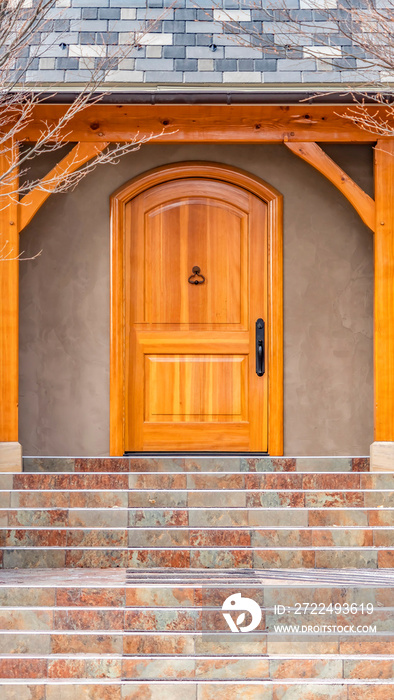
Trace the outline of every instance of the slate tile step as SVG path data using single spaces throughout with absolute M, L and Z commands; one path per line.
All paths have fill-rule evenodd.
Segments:
M 244 548 L 215 548 L 211 547 L 181 548 L 163 548 L 81 547 L 71 548 L 34 546 L 34 547 L 2 547 L 3 560 L 2 564 L 3 568 L 39 568 L 43 566 L 47 568 L 89 567 L 98 568 L 126 567 L 139 569 L 160 567 L 167 568 L 286 568 L 307 568 L 311 569 L 352 568 L 394 568 L 394 549 L 365 547 L 328 547 L 310 548 L 306 547 Z
M 210 581 L 208 575 L 203 585 L 193 578 L 188 582 L 183 574 L 181 580 L 166 581 L 161 579 L 155 582 L 156 572 L 152 569 L 152 579 L 142 576 L 133 575 L 134 583 L 127 585 L 123 584 L 104 587 L 98 581 L 89 587 L 86 583 L 82 586 L 73 581 L 67 581 L 67 574 L 75 572 L 66 570 L 64 587 L 45 586 L 43 582 L 24 585 L 0 585 L 0 611 L 9 608 L 32 608 L 54 607 L 58 609 L 88 607 L 92 610 L 98 607 L 112 608 L 125 607 L 174 607 L 178 609 L 204 605 L 220 606 L 228 595 L 241 591 L 243 595 L 251 597 L 263 607 L 272 609 L 273 605 L 282 604 L 292 606 L 307 601 L 311 603 L 361 605 L 371 603 L 377 608 L 394 607 L 394 575 L 391 576 L 391 584 L 385 585 L 379 579 L 372 585 L 367 585 L 363 580 L 341 585 L 341 580 L 338 576 L 339 572 L 334 573 L 340 580 L 324 583 L 305 581 L 292 586 L 290 578 L 281 582 L 278 578 L 272 585 L 267 577 L 261 582 L 245 576 L 240 580 Z M 0 574 L 7 576 L 12 575 L 12 571 L 3 570 Z M 45 571 L 45 577 L 50 579 L 50 575 L 57 572 Z M 367 571 L 360 574 L 374 574 Z M 23 573 L 36 573 L 27 570 Z M 302 572 L 310 575 L 315 572 Z M 319 575 L 326 572 L 318 571 Z
M 11 548 L 39 546 L 52 547 L 128 547 L 137 548 L 163 547 L 182 548 L 186 547 L 201 548 L 213 548 L 288 547 L 394 547 L 394 527 L 390 528 L 380 526 L 369 528 L 355 527 L 343 529 L 339 528 L 295 527 L 291 529 L 281 526 L 273 528 L 252 527 L 232 528 L 166 528 L 88 527 L 45 527 L 32 526 L 28 527 L 8 528 L 0 527 L 0 547 Z
M 307 490 L 267 490 L 251 489 L 235 490 L 153 491 L 136 491 L 124 489 L 102 489 L 49 490 L 45 489 L 33 490 L 15 490 L 0 491 L 0 508 L 49 508 L 120 507 L 156 509 L 161 508 L 221 508 L 266 508 L 283 507 L 300 508 L 304 507 L 315 508 L 358 508 L 393 507 L 394 499 L 394 491 L 386 490 Z
M 96 497 L 96 503 L 90 507 L 32 507 L 0 508 L 0 526 L 10 528 L 31 527 L 102 527 L 107 528 L 118 527 L 139 529 L 143 530 L 156 527 L 167 530 L 171 528 L 209 528 L 214 529 L 228 528 L 317 527 L 340 527 L 346 529 L 350 527 L 394 527 L 394 508 L 381 507 L 365 508 L 302 508 L 278 507 L 262 508 L 188 508 L 131 508 L 116 503 L 108 507 L 98 506 Z
M 0 490 L 32 490 L 36 489 L 49 490 L 74 490 L 79 489 L 112 490 L 126 489 L 143 490 L 209 490 L 278 489 L 346 490 L 365 489 L 393 489 L 394 473 L 314 473 L 306 472 L 270 473 L 224 472 L 220 473 L 212 472 L 177 473 L 165 472 L 160 473 L 144 472 L 126 474 L 110 472 L 102 473 L 18 473 L 5 472 L 0 474 Z
M 300 547 L 368 547 L 389 548 L 393 547 L 394 527 L 385 525 L 340 527 L 339 525 L 294 525 L 293 529 L 290 522 L 286 524 L 248 525 L 219 526 L 221 524 L 208 526 L 202 525 L 164 526 L 151 525 L 114 527 L 98 526 L 36 526 L 0 527 L 0 548 L 4 549 L 28 547 L 101 548 L 125 548 L 142 549 L 147 548 L 172 549 L 187 548 L 198 549 L 243 548 Z
M 234 654 L 234 638 L 232 634 L 218 634 L 203 638 L 200 632 L 175 631 L 167 632 L 134 632 L 118 630 L 45 630 L 38 631 L 13 630 L 3 630 L 0 637 L 0 654 L 96 654 L 120 654 L 132 656 L 149 655 L 189 656 L 195 654 L 203 656 L 215 655 L 228 656 Z M 337 639 L 327 639 L 327 635 L 317 636 L 305 642 L 289 637 L 278 641 L 276 636 L 269 633 L 255 633 L 244 640 L 237 637 L 236 653 L 241 656 L 247 656 L 251 654 L 274 656 L 281 654 L 290 657 L 302 654 L 307 658 L 311 656 L 352 655 L 352 658 L 373 658 L 394 653 L 394 640 L 385 633 L 371 637 L 365 635 L 361 637 L 344 635 Z
M 23 462 L 23 468 L 25 472 L 65 471 L 84 472 L 197 472 L 202 471 L 221 472 L 225 471 L 240 472 L 292 472 L 296 471 L 323 472 L 369 472 L 369 457 L 276 457 L 253 456 L 246 454 L 239 456 L 205 456 L 200 455 L 184 457 L 180 455 L 153 457 L 149 456 L 104 458 L 86 458 L 24 457 Z
M 341 680 L 337 681 L 309 680 L 300 680 L 283 682 L 263 681 L 247 682 L 179 681 L 175 682 L 131 681 L 118 682 L 108 679 L 102 679 L 98 685 L 96 681 L 81 680 L 42 682 L 32 679 L 18 682 L 13 679 L 1 682 L 2 700 L 71 700 L 146 700 L 330 700 L 393 700 L 394 684 L 389 681 L 361 681 Z
M 150 632 L 198 632 L 213 634 L 228 633 L 228 625 L 223 615 L 221 606 L 209 607 L 205 605 L 188 608 L 133 607 L 111 608 L 50 608 L 46 607 L 34 608 L 5 608 L 0 611 L 0 629 L 12 631 L 18 630 L 43 632 L 72 630 L 89 632 L 106 630 L 111 631 Z M 356 612 L 346 611 L 328 613 L 319 618 L 313 613 L 300 614 L 296 611 L 283 613 L 271 608 L 262 608 L 261 621 L 255 633 L 268 634 L 275 637 L 275 625 L 343 626 L 353 625 L 352 631 L 349 635 L 345 632 L 341 633 L 341 637 L 350 636 L 358 631 L 356 626 L 367 626 L 366 634 L 372 639 L 377 635 L 394 634 L 394 608 L 376 608 L 371 615 L 361 611 Z M 288 632 L 288 637 L 302 640 L 302 634 Z M 240 636 L 239 640 L 246 641 L 250 638 Z
M 323 489 L 363 489 L 377 488 L 388 489 L 393 488 L 394 473 L 325 473 L 295 472 L 279 473 L 275 472 L 261 473 L 232 472 L 160 473 L 144 472 L 127 474 L 114 472 L 98 473 L 77 473 L 73 472 L 63 473 L 21 473 L 0 473 L 0 489 L 50 489 L 107 488 L 120 489 L 126 488 L 143 490 L 160 489 L 241 489 L 245 488 L 280 489 L 286 488 Z
M 147 656 L 133 657 L 126 657 L 119 655 L 71 655 L 48 655 L 0 656 L 0 679 L 72 679 L 153 680 L 190 680 L 207 681 L 211 680 L 256 681 L 267 680 L 284 682 L 295 679 L 348 680 L 354 681 L 367 680 L 393 681 L 394 662 L 392 658 L 356 659 L 343 657 L 317 658 L 266 658 L 259 656 L 240 657 L 236 655 L 228 658 L 219 657 L 195 656 L 176 658 L 172 656 L 152 657 Z

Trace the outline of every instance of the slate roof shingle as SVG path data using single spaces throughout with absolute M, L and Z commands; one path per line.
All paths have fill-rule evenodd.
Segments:
M 113 66 L 104 79 L 108 86 L 134 89 L 160 86 L 209 87 L 264 87 L 283 89 L 289 86 L 303 88 L 309 84 L 327 87 L 366 81 L 362 68 L 363 54 L 351 51 L 352 57 L 348 58 L 348 39 L 338 33 L 321 8 L 337 8 L 337 0 L 262 0 L 260 9 L 255 8 L 252 0 L 217 0 L 215 10 L 211 0 L 95 0 L 93 7 L 91 0 L 56 0 L 56 6 L 51 12 L 51 21 L 46 24 L 36 42 L 29 47 L 30 54 L 25 60 L 24 78 L 28 83 L 77 85 L 88 79 L 89 72 L 103 58 L 112 56 Z M 222 18 L 231 24 L 239 20 L 246 32 L 252 28 L 257 29 L 263 39 L 264 48 L 244 45 L 223 29 Z M 317 34 L 307 36 L 289 31 L 290 24 L 283 12 L 284 4 L 297 21 L 307 21 Z M 157 21 L 139 40 L 139 46 L 128 52 L 127 47 L 148 20 Z M 350 0 L 357 7 L 361 0 Z

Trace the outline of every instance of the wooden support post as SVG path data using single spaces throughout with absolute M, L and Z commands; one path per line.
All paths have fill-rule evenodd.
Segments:
M 17 176 L 12 181 L 0 187 L 0 471 L 12 471 L 21 470 L 22 465 L 21 450 L 18 440 L 18 313 L 19 309 L 18 300 L 19 246 L 17 188 Z M 12 144 L 10 144 L 10 150 L 0 155 L 0 172 L 4 173 L 8 171 L 13 162 Z
M 375 430 L 374 443 L 371 449 L 371 470 L 394 470 L 394 141 L 378 140 L 375 150 L 375 191 L 376 213 L 375 246 L 375 286 L 374 309 L 374 338 Z

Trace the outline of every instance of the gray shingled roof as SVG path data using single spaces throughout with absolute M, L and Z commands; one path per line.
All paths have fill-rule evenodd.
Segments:
M 326 6 L 336 9 L 338 0 L 268 0 L 258 3 L 263 9 L 255 9 L 252 2 L 237 0 L 174 0 L 57 0 L 51 19 L 26 58 L 26 78 L 29 83 L 76 86 L 90 79 L 92 67 L 105 58 L 117 56 L 105 79 L 109 87 L 124 91 L 163 87 L 215 88 L 284 89 L 322 86 L 327 87 L 363 82 L 365 78 L 360 72 L 363 55 L 346 57 L 348 40 L 336 33 L 319 8 Z M 254 27 L 264 36 L 265 50 L 243 45 L 223 29 L 221 16 L 229 22 L 241 21 L 245 31 Z M 312 23 L 316 29 L 316 39 L 299 35 L 292 38 L 289 46 L 288 25 L 283 14 L 284 2 L 296 21 Z M 147 20 L 159 18 L 158 22 L 140 40 L 140 45 L 124 56 L 123 52 Z M 353 6 L 359 5 L 359 0 L 350 0 Z M 299 44 L 298 50 L 293 49 L 295 42 Z M 223 7 L 228 13 L 223 17 Z

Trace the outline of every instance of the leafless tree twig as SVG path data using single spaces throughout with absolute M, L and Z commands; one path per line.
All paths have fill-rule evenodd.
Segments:
M 71 124 L 75 117 L 102 99 L 104 86 L 109 84 L 121 61 L 131 55 L 144 41 L 145 35 L 155 29 L 171 6 L 163 11 L 162 15 L 156 19 L 142 21 L 140 30 L 130 33 L 130 43 L 114 48 L 106 45 L 105 38 L 90 47 L 90 57 L 80 59 L 80 70 L 81 82 L 76 96 L 57 119 L 43 119 L 39 125 L 39 134 L 35 142 L 26 142 L 23 138 L 23 132 L 35 117 L 35 108 L 56 95 L 57 86 L 40 85 L 37 81 L 32 81 L 29 76 L 34 75 L 37 64 L 45 55 L 50 45 L 38 41 L 41 32 L 50 32 L 52 22 L 62 17 L 62 8 L 57 6 L 57 0 L 0 0 L 0 158 L 2 165 L 0 169 L 0 211 L 5 208 L 10 200 L 16 202 L 35 188 L 52 192 L 62 192 L 75 189 L 80 180 L 100 164 L 116 164 L 123 155 L 138 150 L 143 144 L 160 135 L 153 133 L 146 135 L 134 134 L 128 143 L 110 145 L 73 172 L 67 172 L 42 181 L 29 177 L 29 172 L 33 161 L 42 154 L 52 152 L 64 146 L 65 138 L 70 136 Z M 13 260 L 13 251 L 0 239 L 0 260 Z M 23 147 L 17 147 L 23 139 Z M 14 176 L 19 173 L 19 180 Z
M 361 7 L 349 0 L 303 0 L 301 11 L 286 8 L 286 0 L 261 0 L 240 2 L 240 8 L 253 11 L 258 18 L 253 25 L 235 17 L 234 10 L 225 10 L 225 3 L 212 1 L 212 7 L 220 11 L 221 23 L 224 33 L 241 46 L 253 47 L 263 55 L 291 60 L 294 64 L 294 70 L 302 70 L 303 62 L 314 61 L 315 71 L 321 71 L 325 85 L 330 85 L 329 93 L 351 94 L 353 102 L 344 116 L 355 123 L 360 128 L 376 136 L 392 136 L 394 132 L 394 0 L 386 0 L 386 7 L 378 7 L 375 0 L 363 0 Z M 330 84 L 330 70 L 341 74 L 341 86 L 335 90 L 336 83 Z M 275 33 L 269 33 L 266 23 L 275 23 Z

